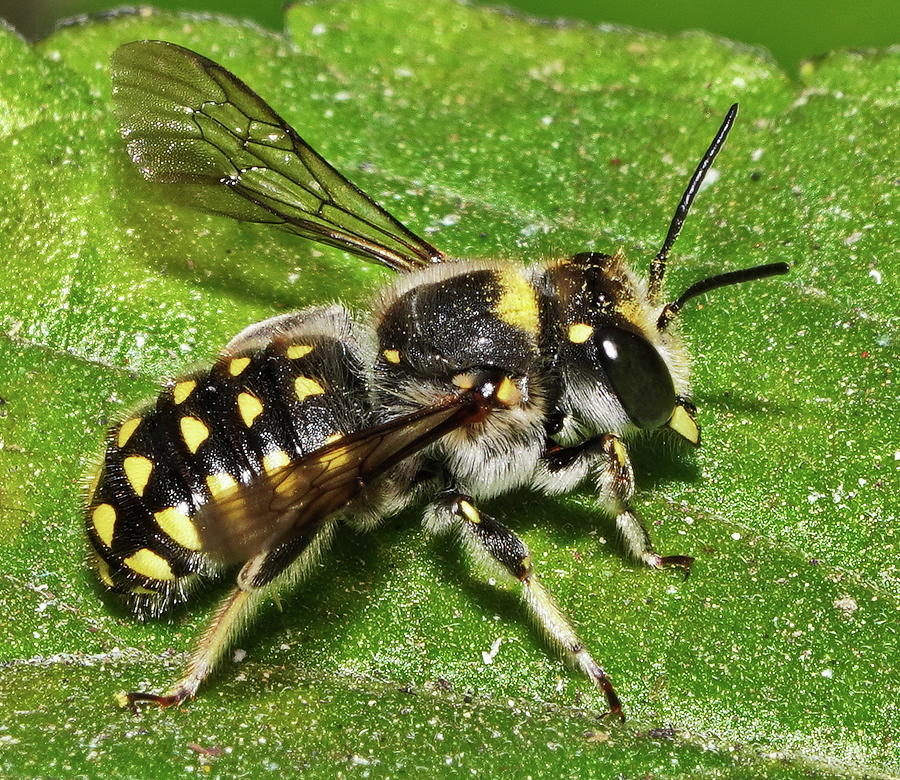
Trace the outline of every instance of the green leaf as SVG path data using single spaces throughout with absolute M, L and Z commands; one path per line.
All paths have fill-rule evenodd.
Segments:
M 795 85 L 757 52 L 699 33 L 670 38 L 628 31 L 545 24 L 444 1 L 371 0 L 296 6 L 287 13 L 288 39 L 233 20 L 141 13 L 63 29 L 32 49 L 8 31 L 0 34 L 0 223 L 5 253 L 0 269 L 0 515 L 3 592 L 0 609 L 0 774 L 15 776 L 173 776 L 197 770 L 222 775 L 561 777 L 889 776 L 899 772 L 897 709 L 897 327 L 896 126 L 897 52 L 837 53 L 807 67 Z M 690 580 L 626 563 L 589 493 L 548 500 L 517 494 L 492 503 L 492 512 L 516 529 L 532 548 L 536 567 L 615 681 L 630 719 L 622 726 L 598 721 L 602 698 L 549 654 L 512 593 L 497 591 L 471 574 L 455 550 L 427 538 L 410 512 L 369 536 L 347 533 L 279 612 L 269 604 L 240 643 L 248 659 L 225 664 L 185 709 L 132 715 L 114 707 L 114 692 L 172 681 L 225 584 L 166 621 L 138 624 L 100 591 L 85 563 L 79 479 L 95 463 L 106 425 L 153 393 L 159 380 L 207 359 L 245 324 L 337 296 L 360 309 L 389 273 L 281 232 L 192 212 L 164 200 L 133 171 L 118 136 L 109 101 L 108 56 L 122 42 L 147 38 L 171 40 L 214 58 L 256 89 L 326 157 L 409 226 L 455 256 L 502 256 L 531 261 L 589 249 L 623 249 L 642 268 L 657 247 L 686 180 L 729 103 L 740 101 L 742 116 L 716 166 L 720 178 L 700 195 L 672 258 L 668 288 L 673 296 L 704 275 L 776 260 L 791 262 L 791 276 L 722 290 L 690 305 L 681 318 L 696 359 L 694 377 L 705 446 L 695 454 L 665 451 L 649 440 L 636 447 L 640 508 L 662 553 L 697 556 Z M 482 657 L 501 639 L 492 664 Z

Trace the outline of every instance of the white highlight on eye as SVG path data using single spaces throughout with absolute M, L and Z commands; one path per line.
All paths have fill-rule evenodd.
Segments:
M 616 360 L 618 357 L 618 351 L 616 346 L 614 342 L 605 338 L 601 343 L 603 351 L 610 360 Z

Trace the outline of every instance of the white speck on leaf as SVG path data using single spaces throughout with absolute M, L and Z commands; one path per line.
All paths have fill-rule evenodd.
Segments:
M 720 171 L 714 168 L 710 168 L 705 178 L 697 191 L 701 192 L 712 186 L 720 179 L 721 175 Z
M 833 602 L 834 607 L 848 615 L 856 611 L 859 607 L 858 603 L 852 596 L 842 596 Z
M 491 665 L 498 652 L 502 642 L 502 637 L 498 637 L 492 644 L 489 652 L 482 651 L 482 657 L 484 665 Z

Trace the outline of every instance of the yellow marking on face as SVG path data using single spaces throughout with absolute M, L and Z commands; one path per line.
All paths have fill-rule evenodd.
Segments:
M 113 506 L 104 503 L 97 506 L 92 513 L 92 522 L 95 530 L 98 536 L 106 547 L 111 547 L 116 518 L 116 512 Z
M 481 521 L 480 512 L 468 501 L 462 499 L 459 503 L 459 508 L 465 519 L 474 524 L 479 524 Z
M 522 399 L 521 393 L 515 383 L 509 377 L 504 377 L 496 391 L 496 396 L 499 401 L 507 406 L 513 406 L 518 404 Z
M 195 389 L 197 384 L 195 380 L 184 380 L 186 381 L 177 382 L 173 388 L 173 400 L 176 405 L 183 403 Z
M 156 580 L 173 580 L 175 576 L 168 562 L 160 555 L 147 548 L 141 548 L 137 552 L 123 560 L 123 564 L 138 574 Z
M 575 323 L 568 326 L 567 339 L 573 343 L 580 344 L 584 343 L 593 335 L 594 329 L 591 325 L 584 323 Z
M 699 444 L 700 436 L 700 431 L 696 422 L 689 413 L 683 406 L 677 405 L 674 410 L 667 424 L 667 426 L 686 439 L 691 443 L 695 445 Z
M 228 368 L 229 373 L 233 376 L 239 376 L 247 367 L 251 361 L 251 357 L 246 357 L 234 358 L 229 361 Z
M 119 428 L 117 435 L 117 445 L 120 449 L 124 447 L 135 431 L 141 423 L 141 418 L 133 418 L 123 422 Z
M 344 434 L 340 432 L 336 432 L 323 440 L 323 446 L 336 442 L 343 438 Z
M 161 530 L 174 541 L 183 547 L 192 550 L 200 550 L 202 545 L 198 532 L 190 517 L 177 507 L 170 507 L 154 514 L 155 519 Z
M 248 428 L 252 426 L 254 421 L 263 411 L 263 403 L 255 396 L 248 392 L 241 392 L 237 399 L 238 408 L 244 423 Z
M 288 464 L 290 460 L 288 453 L 282 450 L 276 450 L 269 453 L 264 457 L 262 462 L 263 468 L 266 473 L 271 473 Z
M 290 359 L 298 359 L 303 357 L 313 351 L 314 347 L 309 345 L 289 345 L 286 351 L 286 356 Z
M 209 437 L 210 433 L 209 429 L 200 419 L 190 416 L 185 416 L 180 419 L 180 428 L 183 440 L 191 453 L 195 454 L 202 443 Z
M 500 320 L 529 333 L 536 334 L 539 328 L 539 314 L 536 294 L 534 289 L 520 273 L 514 270 L 506 270 L 500 275 L 501 295 L 494 308 L 494 312 Z
M 95 559 L 99 578 L 107 587 L 114 587 L 114 582 L 111 576 L 109 565 L 105 560 L 97 556 Z
M 230 475 L 226 471 L 207 475 L 205 482 L 213 498 L 216 499 L 220 497 L 237 486 L 237 481 Z
M 134 455 L 124 459 L 123 464 L 123 469 L 130 484 L 136 495 L 142 496 L 153 470 L 153 464 L 151 460 L 143 456 Z
M 387 349 L 382 352 L 384 357 L 388 362 L 396 365 L 400 363 L 401 361 L 400 351 L 396 349 Z
M 613 449 L 620 466 L 625 466 L 628 461 L 627 449 L 621 440 L 615 439 L 613 442 Z
M 299 401 L 303 401 L 310 396 L 323 394 L 325 391 L 321 384 L 315 380 L 304 376 L 298 376 L 295 380 L 295 392 Z

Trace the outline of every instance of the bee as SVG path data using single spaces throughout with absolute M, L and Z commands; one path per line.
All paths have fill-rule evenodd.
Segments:
M 179 705 L 194 695 L 265 597 L 297 582 L 324 553 L 341 523 L 368 530 L 411 504 L 425 502 L 424 525 L 432 534 L 453 531 L 464 547 L 520 591 L 526 610 L 559 652 L 593 682 L 613 715 L 622 716 L 622 706 L 609 677 L 539 580 L 527 546 L 511 529 L 483 510 L 483 501 L 525 487 L 556 496 L 588 483 L 596 492 L 598 510 L 613 518 L 627 556 L 650 567 L 691 569 L 692 557 L 658 553 L 631 502 L 636 484 L 626 442 L 637 435 L 665 430 L 697 447 L 701 440 L 689 380 L 689 357 L 674 322 L 688 300 L 716 288 L 785 273 L 788 266 L 777 262 L 698 280 L 673 301 L 663 299 L 662 284 L 669 255 L 698 190 L 735 121 L 737 105 L 731 107 L 686 188 L 646 280 L 621 255 L 590 251 L 535 264 L 449 257 L 397 221 L 314 151 L 274 110 L 236 76 L 200 54 L 164 41 L 138 41 L 121 46 L 112 57 L 113 97 L 127 151 L 144 178 L 170 185 L 199 208 L 248 222 L 265 223 L 387 266 L 399 275 L 375 295 L 369 316 L 357 318 L 341 305 L 313 307 L 250 325 L 227 344 L 214 365 L 171 379 L 152 404 L 127 416 L 111 430 L 86 508 L 87 533 L 99 579 L 129 601 L 137 615 L 159 615 L 185 600 L 196 586 L 234 566 L 237 580 L 191 654 L 183 675 L 165 693 L 131 692 L 121 698 L 127 704 Z

